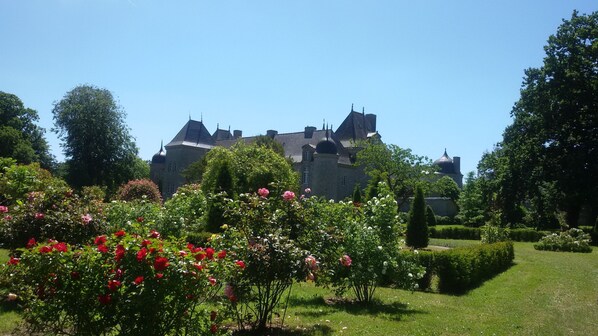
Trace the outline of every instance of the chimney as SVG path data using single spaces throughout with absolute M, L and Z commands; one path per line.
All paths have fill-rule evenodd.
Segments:
M 240 130 L 235 130 L 234 129 L 233 134 L 234 139 L 237 139 L 242 137 L 242 131 Z
M 462 173 L 460 171 L 460 157 L 456 156 L 453 157 L 453 162 L 454 168 L 456 173 L 458 174 Z
M 316 129 L 316 127 L 310 126 L 306 126 L 305 129 L 304 134 L 304 138 L 312 138 L 313 136 L 313 134 Z
M 376 115 L 374 114 L 366 114 L 365 117 L 371 128 L 372 129 L 368 129 L 369 132 L 375 132 L 376 130 Z
M 267 130 L 267 131 L 266 135 L 272 138 L 274 138 L 278 133 L 278 131 L 274 130 Z

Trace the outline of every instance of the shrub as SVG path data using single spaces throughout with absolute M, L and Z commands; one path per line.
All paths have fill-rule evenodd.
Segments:
M 150 202 L 157 203 L 161 203 L 161 197 L 158 186 L 150 180 L 146 179 L 142 179 L 138 180 L 133 180 L 128 182 L 120 187 L 117 192 L 116 199 L 129 202 L 132 201 L 146 200 Z
M 48 186 L 45 191 L 34 191 L 29 193 L 26 200 L 18 202 L 18 205 L 6 207 L 6 212 L 0 220 L 0 237 L 4 246 L 12 249 L 24 246 L 31 237 L 39 240 L 52 239 L 63 241 L 73 244 L 80 244 L 84 243 L 94 236 L 105 232 L 107 225 L 101 213 L 101 209 L 98 204 L 84 202 L 68 188 L 55 188 Z
M 552 233 L 542 238 L 534 247 L 537 250 L 557 251 L 566 252 L 576 252 L 589 253 L 593 251 L 589 244 L 590 240 L 590 235 L 585 233 L 581 230 L 576 228 L 572 228 L 567 231 L 561 232 L 560 234 Z
M 441 252 L 435 252 L 434 259 L 434 271 L 439 279 L 439 291 L 447 293 L 462 293 L 478 285 L 484 281 L 507 269 L 511 265 L 514 258 L 514 251 L 512 242 L 501 242 L 497 243 L 458 248 Z
M 488 244 L 505 241 L 509 240 L 510 234 L 509 229 L 502 228 L 492 224 L 488 223 L 481 227 L 480 228 L 480 236 L 482 244 Z
M 201 305 L 207 301 L 216 299 L 224 279 L 233 276 L 242 270 L 225 252 L 187 245 L 180 241 L 162 240 L 156 231 L 147 232 L 139 228 L 135 233 L 119 231 L 113 235 L 96 237 L 95 246 L 75 247 L 61 242 L 53 241 L 37 244 L 32 241 L 26 249 L 21 250 L 21 256 L 2 269 L 2 277 L 11 274 L 10 289 L 25 306 L 23 317 L 31 333 L 92 335 L 107 334 L 131 335 L 208 334 L 211 329 L 216 331 L 220 314 L 211 314 Z
M 538 231 L 534 229 L 510 229 L 509 232 L 509 237 L 512 241 L 529 242 L 536 242 L 546 235 L 550 233 L 546 231 Z
M 429 236 L 428 227 L 426 221 L 426 206 L 422 189 L 420 185 L 416 190 L 416 194 L 410 210 L 409 221 L 407 225 L 406 240 L 407 245 L 414 248 L 420 248 L 428 246 Z
M 13 164 L 9 166 L 1 167 L 0 172 L 0 202 L 5 205 L 12 205 L 25 200 L 31 192 L 39 192 L 47 190 L 64 189 L 70 189 L 64 180 L 53 177 L 49 171 L 41 168 L 37 162 L 29 165 L 21 165 Z M 9 164 L 14 161 L 9 160 L 5 160 L 4 164 Z
M 132 225 L 141 224 L 148 226 L 156 227 L 156 223 L 160 221 L 162 214 L 160 205 L 143 199 L 142 200 L 129 202 L 125 201 L 114 200 L 104 205 L 104 213 L 108 227 L 107 232 L 112 232 L 120 230 L 120 229 L 129 230 Z
M 457 227 L 453 227 L 445 228 L 439 226 L 434 228 L 430 228 L 430 235 L 432 238 L 447 239 L 457 239 L 476 240 L 480 239 L 480 228 Z
M 164 203 L 163 214 L 157 223 L 157 229 L 164 234 L 171 236 L 179 236 L 193 234 L 198 234 L 205 231 L 204 215 L 207 207 L 207 201 L 199 185 L 195 184 L 181 186 L 171 198 Z
M 462 224 L 458 217 L 441 216 L 437 215 L 435 217 L 437 225 L 460 225 Z
M 427 205 L 426 210 L 426 220 L 428 227 L 433 227 L 437 225 L 436 217 L 433 210 L 431 206 Z

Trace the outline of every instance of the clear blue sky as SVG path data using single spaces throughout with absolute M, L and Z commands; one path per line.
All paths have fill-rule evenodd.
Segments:
M 101 1 L 51 0 L 26 1 L 0 0 L 0 90 L 18 95 L 26 106 L 38 111 L 53 153 L 60 160 L 64 160 L 60 143 L 52 132 L 52 105 L 78 84 L 92 84 L 112 91 L 127 114 L 126 121 L 144 159 L 149 159 L 159 148 L 161 140 L 170 141 L 189 118 L 202 119 L 212 133 L 219 122 L 220 128 L 242 129 L 245 135 L 264 134 L 268 128 L 284 132 L 298 131 L 309 125 L 320 127 L 324 118 L 336 128 L 348 113 L 353 102 L 356 109 L 377 114 L 379 131 L 385 142 L 413 149 L 414 153 L 437 159 L 446 147 L 450 156 L 462 156 L 462 173 L 474 170 L 482 154 L 501 139 L 504 128 L 511 122 L 510 111 L 518 97 L 525 68 L 541 66 L 547 38 L 575 8 L 585 14 L 598 10 L 598 2 L 569 0 L 503 1 L 280 1 L 191 1 L 105 0 Z

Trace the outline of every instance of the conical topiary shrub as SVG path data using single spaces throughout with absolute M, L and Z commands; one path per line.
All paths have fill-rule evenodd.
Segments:
M 422 188 L 418 186 L 416 192 L 409 214 L 409 221 L 407 225 L 406 240 L 407 245 L 413 248 L 422 248 L 428 246 L 429 239 L 428 232 L 428 227 L 426 221 L 426 206 Z

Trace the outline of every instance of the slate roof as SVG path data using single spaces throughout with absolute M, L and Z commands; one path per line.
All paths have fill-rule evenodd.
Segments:
M 230 130 L 217 129 L 212 136 L 215 141 L 228 140 L 233 140 L 234 138 L 230 131 Z
M 335 133 L 337 137 L 340 141 L 345 147 L 352 147 L 352 142 L 363 139 L 368 139 L 368 134 L 376 132 L 373 127 L 372 127 L 363 113 L 357 112 L 352 110 L 349 114 L 337 129 Z
M 440 158 L 435 161 L 434 160 L 434 165 L 436 165 L 440 167 L 440 169 L 439 173 L 450 174 L 455 174 L 456 172 L 454 165 L 453 159 L 447 154 L 446 149 L 445 149 L 444 153 Z
M 211 148 L 215 145 L 214 139 L 205 126 L 202 121 L 189 120 L 185 125 L 173 139 L 166 146 L 167 148 L 178 145 L 182 145 L 194 147 Z

